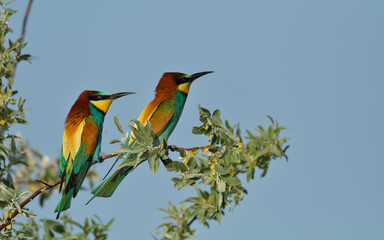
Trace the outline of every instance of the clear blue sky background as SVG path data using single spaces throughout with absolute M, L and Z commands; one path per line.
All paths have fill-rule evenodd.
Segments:
M 285 134 L 290 137 L 289 162 L 281 160 L 272 162 L 268 176 L 245 185 L 249 192 L 238 208 L 224 216 L 222 225 L 212 224 L 210 231 L 198 226 L 197 236 L 201 239 L 384 239 L 384 161 L 383 156 L 384 136 L 384 0 L 330 0 L 318 1 L 296 0 L 232 1 L 204 0 L 183 1 L 177 0 L 116 1 L 63 1 L 41 0 L 34 3 L 28 24 L 26 40 L 30 42 L 26 51 L 33 56 L 33 64 L 22 63 L 18 66 L 15 87 L 27 100 L 29 126 L 20 128 L 21 133 L 44 153 L 52 157 L 59 156 L 65 117 L 80 92 L 86 89 L 95 89 L 111 93 L 121 91 L 137 91 L 136 95 L 120 99 L 113 104 L 106 118 L 102 152 L 109 153 L 116 149 L 107 142 L 121 136 L 113 123 L 113 116 L 118 116 L 121 122 L 137 117 L 148 102 L 152 100 L 154 88 L 163 72 L 174 71 L 189 73 L 211 70 L 216 72 L 193 83 L 183 115 L 168 143 L 188 147 L 205 144 L 207 139 L 191 134 L 192 127 L 198 125 L 198 103 L 211 110 L 221 108 L 223 117 L 233 123 L 240 122 L 243 129 L 269 124 L 266 115 L 276 117 L 282 125 L 290 128 Z M 167 207 L 168 199 L 176 204 L 194 191 L 176 191 L 170 179 L 173 175 L 163 169 L 156 175 L 151 174 L 147 166 L 143 164 L 128 177 L 111 199 L 97 199 L 87 206 L 83 205 L 92 195 L 88 192 L 81 192 L 73 203 L 70 213 L 78 221 L 96 214 L 106 221 L 115 216 L 111 239 L 150 239 L 164 215 L 155 208 Z M 41 210 L 35 201 L 29 207 L 41 217 L 55 218 L 53 211 L 59 199 L 57 194 Z M 18 34 L 27 1 L 19 0 L 11 6 L 21 11 L 12 21 Z M 99 173 L 104 174 L 111 161 L 97 167 Z

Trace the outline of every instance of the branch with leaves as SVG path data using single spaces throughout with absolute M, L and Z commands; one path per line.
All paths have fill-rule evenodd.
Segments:
M 23 193 L 24 194 L 19 194 L 11 189 L 3 185 L 0 185 L 0 191 L 4 197 L 0 198 L 1 199 L 6 201 L 6 203 L 8 199 L 8 204 L 13 204 L 16 209 L 13 213 L 8 213 L 4 215 L 9 217 L 6 217 L 2 224 L 0 224 L 0 231 L 2 231 L 7 225 L 11 224 L 12 220 L 19 214 L 23 214 L 25 216 L 31 216 L 27 212 L 23 211 L 23 209 L 28 211 L 28 208 L 25 206 L 32 201 L 38 196 L 44 192 L 53 188 L 59 185 L 62 181 L 62 179 L 57 180 L 57 181 L 50 183 L 45 182 L 40 180 L 35 180 L 38 182 L 44 185 L 44 186 L 38 189 L 25 200 L 19 204 L 17 200 L 25 197 L 27 192 Z M 108 154 L 110 155 L 100 156 L 100 164 L 105 160 L 110 158 L 117 157 L 117 154 Z M 173 145 L 168 148 L 173 151 L 184 149 L 185 148 L 178 147 Z M 192 149 L 200 149 L 204 147 L 197 147 L 195 148 L 189 148 Z
M 149 123 L 144 125 L 133 119 L 136 127 L 129 125 L 135 136 L 135 148 L 122 148 L 111 154 L 101 158 L 104 159 L 135 152 L 136 158 L 124 160 L 119 167 L 128 166 L 136 167 L 147 160 L 150 172 L 157 173 L 161 162 L 174 177 L 170 179 L 176 189 L 191 187 L 195 189 L 196 195 L 187 198 L 176 206 L 170 201 L 168 208 L 160 208 L 166 215 L 157 234 L 164 239 L 184 239 L 195 237 L 196 230 L 192 228 L 197 222 L 209 228 L 211 221 L 222 222 L 222 218 L 227 210 L 239 205 L 247 191 L 241 179 L 252 180 L 258 170 L 261 177 L 266 176 L 271 160 L 287 158 L 286 152 L 289 146 L 285 145 L 289 138 L 280 136 L 281 131 L 285 129 L 270 117 L 271 125 L 265 129 L 260 125 L 253 132 L 246 130 L 246 136 L 242 136 L 239 123 L 233 126 L 227 121 L 222 122 L 219 110 L 211 111 L 199 106 L 199 118 L 202 124 L 192 129 L 192 134 L 205 135 L 209 143 L 204 146 L 187 148 L 170 145 L 165 141 L 159 145 Z M 60 184 L 60 180 L 55 181 L 57 177 L 57 161 L 52 161 L 49 165 L 39 152 L 28 147 L 21 137 L 10 133 L 10 128 L 15 124 L 26 124 L 23 107 L 26 99 L 15 98 L 17 91 L 12 89 L 16 64 L 22 61 L 29 61 L 30 55 L 20 53 L 26 45 L 23 41 L 25 30 L 24 26 L 22 36 L 15 41 L 5 38 L 6 34 L 14 32 L 9 27 L 9 18 L 17 12 L 6 7 L 9 3 L 0 0 L 1 12 L 0 23 L 0 103 L 1 107 L 0 122 L 0 207 L 4 210 L 0 227 L 0 238 L 29 238 L 40 239 L 40 229 L 44 230 L 44 239 L 52 238 L 59 239 L 56 233 L 61 235 L 63 239 L 88 239 L 88 235 L 92 232 L 96 239 L 106 239 L 106 232 L 113 220 L 104 225 L 99 219 L 85 219 L 83 224 L 72 221 L 65 213 L 60 221 L 41 219 L 42 224 L 37 224 L 33 218 L 35 215 L 28 211 L 27 204 L 39 197 L 41 206 L 49 197 L 52 188 Z M 39 188 L 36 181 L 22 181 L 22 176 L 30 176 L 34 167 L 45 173 L 41 176 L 34 173 L 44 186 Z M 27 222 L 16 229 L 15 217 L 20 214 L 27 218 Z M 171 160 L 169 151 L 178 152 L 180 160 Z M 115 122 L 118 128 L 125 136 L 130 136 L 122 128 L 116 117 Z M 79 227 L 84 233 L 72 235 L 73 226 Z M 30 0 L 24 19 L 25 24 L 33 1 Z M 87 178 L 92 180 L 97 176 L 92 170 L 87 173 Z M 20 192 L 24 185 L 34 193 L 28 197 L 29 192 Z M 111 141 L 123 143 L 127 139 Z
M 32 6 L 33 0 L 29 0 L 26 11 L 25 11 L 22 28 L 20 40 L 21 45 L 20 46 L 18 50 L 19 56 L 23 47 L 24 48 L 25 47 L 21 44 L 24 42 L 24 38 L 25 38 L 27 22 L 29 17 L 30 11 Z M 16 71 L 17 63 L 18 65 L 19 61 L 17 61 L 13 64 L 13 68 L 14 70 L 12 74 L 12 78 L 14 78 Z M 12 82 L 9 82 L 9 86 L 11 83 Z
M 266 176 L 271 160 L 284 158 L 288 160 L 286 153 L 289 146 L 286 147 L 287 137 L 280 137 L 281 131 L 285 129 L 270 117 L 271 124 L 266 130 L 261 126 L 255 128 L 256 133 L 247 130 L 247 137 L 242 137 L 239 124 L 232 126 L 228 121 L 222 122 L 220 115 L 220 110 L 215 110 L 212 114 L 209 110 L 199 106 L 200 120 L 203 125 L 192 128 L 192 133 L 207 136 L 209 144 L 201 147 L 187 148 L 181 148 L 172 145 L 168 146 L 166 141 L 159 145 L 155 145 L 156 139 L 149 122 L 144 125 L 136 120 L 132 120 L 136 127 L 128 125 L 136 138 L 134 148 L 123 148 L 115 152 L 123 155 L 136 152 L 136 157 L 125 159 L 119 167 L 128 166 L 136 167 L 147 160 L 151 172 L 156 174 L 161 161 L 168 171 L 178 174 L 171 179 L 175 188 L 179 189 L 187 187 L 194 187 L 198 196 L 188 198 L 180 203 L 178 208 L 170 202 L 168 209 L 159 209 L 168 214 L 167 221 L 158 226 L 165 231 L 156 233 L 166 239 L 186 239 L 194 236 L 195 230 L 190 227 L 196 220 L 208 228 L 210 221 L 216 221 L 220 224 L 226 208 L 230 209 L 239 204 L 247 192 L 240 179 L 244 173 L 247 183 L 254 178 L 257 169 L 261 170 L 261 177 Z M 172 160 L 169 156 L 169 150 L 178 152 L 182 161 Z M 119 130 L 127 136 L 117 119 L 115 117 L 115 122 Z M 122 141 L 112 140 L 122 144 L 126 139 Z
M 166 218 L 171 220 L 160 225 L 165 231 L 157 233 L 165 239 L 184 239 L 192 237 L 195 230 L 191 229 L 191 225 L 197 220 L 209 228 L 209 221 L 215 220 L 221 223 L 225 208 L 238 205 L 247 191 L 242 185 L 239 174 L 246 174 L 247 182 L 254 178 L 256 167 L 263 170 L 262 177 L 266 175 L 270 161 L 277 158 L 287 157 L 285 153 L 288 148 L 283 146 L 287 140 L 287 137 L 279 138 L 280 133 L 283 128 L 270 117 L 272 124 L 265 130 L 260 125 L 256 130 L 259 134 L 253 134 L 248 130 L 247 143 L 243 141 L 239 125 L 232 126 L 226 121 L 224 125 L 217 110 L 212 114 L 206 109 L 199 107 L 201 126 L 193 128 L 193 133 L 208 135 L 210 143 L 205 146 L 189 148 L 178 147 L 173 145 L 168 146 L 166 141 L 159 145 L 155 145 L 156 138 L 149 123 L 145 126 L 134 119 L 136 127 L 129 125 L 135 136 L 136 148 L 123 148 L 111 154 L 100 158 L 103 160 L 114 157 L 118 154 L 137 153 L 137 157 L 133 159 L 128 159 L 119 166 L 137 166 L 143 162 L 148 160 L 150 170 L 156 174 L 161 160 L 168 171 L 177 173 L 178 177 L 171 178 L 176 189 L 192 186 L 196 189 L 197 196 L 188 198 L 177 208 L 170 202 L 168 209 L 159 209 L 169 214 Z M 27 204 L 40 194 L 60 184 L 60 179 L 39 189 L 19 205 L 16 201 L 12 201 L 16 209 L 0 227 L 0 230 L 9 224 L 18 213 L 27 214 L 23 210 Z M 169 158 L 169 150 L 178 152 L 182 161 L 175 161 Z M 116 119 L 117 126 L 121 129 L 120 125 Z
M 39 194 L 40 198 L 39 202 L 42 207 L 44 203 L 51 195 L 51 191 L 45 191 L 44 188 L 52 186 L 45 186 L 37 191 L 26 201 L 20 204 L 17 202 L 27 197 L 28 193 L 25 189 L 33 190 L 37 188 L 37 182 L 30 179 L 44 179 L 46 183 L 52 181 L 57 178 L 57 161 L 51 161 L 52 159 L 42 156 L 37 149 L 30 148 L 27 142 L 19 135 L 11 134 L 12 127 L 17 124 L 27 124 L 25 118 L 24 107 L 25 99 L 17 96 L 18 92 L 12 88 L 14 81 L 15 69 L 18 63 L 25 61 L 30 62 L 30 54 L 22 54 L 23 49 L 27 45 L 24 41 L 26 26 L 33 0 L 29 0 L 24 17 L 21 36 L 14 41 L 8 36 L 14 32 L 9 26 L 10 18 L 18 12 L 8 7 L 14 0 L 8 1 L 4 0 L 0 0 L 0 113 L 0 208 L 4 210 L 0 222 L 3 229 L 0 233 L 0 239 L 50 239 L 54 237 L 58 239 L 54 233 L 60 234 L 64 239 L 88 239 L 88 235 L 91 234 L 97 239 L 106 239 L 106 231 L 110 231 L 109 227 L 112 223 L 113 219 L 105 224 L 99 219 L 95 217 L 91 219 L 86 218 L 83 224 L 73 221 L 69 216 L 64 214 L 60 222 L 46 219 L 40 219 L 41 225 L 33 219 L 34 214 L 28 212 L 25 205 Z M 15 217 L 19 211 L 28 219 L 22 223 L 9 224 L 4 228 L 3 224 L 7 222 L 10 217 Z M 93 171 L 89 171 L 87 177 L 92 186 L 92 179 L 99 176 Z M 78 233 L 73 233 L 74 227 L 79 229 Z M 43 237 L 39 238 L 42 232 L 43 228 Z M 5 201 L 10 199 L 14 199 L 11 201 Z
M 16 209 L 12 214 L 5 214 L 9 216 L 0 225 L 0 231 L 2 231 L 6 226 L 10 224 L 15 217 L 19 214 L 27 214 L 23 209 L 27 210 L 26 205 L 36 198 L 38 196 L 44 192 L 59 185 L 60 184 L 62 180 L 60 179 L 52 183 L 46 183 L 46 182 L 39 180 L 35 180 L 45 185 L 37 190 L 21 203 L 20 204 L 14 199 L 20 199 L 24 197 L 25 193 L 22 194 L 24 195 L 19 195 L 15 192 L 8 188 L 2 185 L 0 185 L 0 191 L 3 195 L 2 199 L 5 200 L 9 199 L 12 200 L 7 203 L 9 204 L 13 204 Z M 116 157 L 116 154 L 112 154 L 100 157 L 101 162 L 109 158 Z

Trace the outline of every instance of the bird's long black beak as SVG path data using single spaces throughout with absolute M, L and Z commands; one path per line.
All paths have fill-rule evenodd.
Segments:
M 110 97 L 110 99 L 114 99 L 112 100 L 128 95 L 135 94 L 135 92 L 121 92 L 119 93 L 111 94 Z
M 204 71 L 206 72 L 202 72 L 196 73 L 191 75 L 191 79 L 192 81 L 198 78 L 207 74 L 213 73 L 213 71 Z

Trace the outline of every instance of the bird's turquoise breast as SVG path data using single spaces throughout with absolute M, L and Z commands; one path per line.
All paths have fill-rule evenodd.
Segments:
M 164 137 L 167 141 L 170 135 L 171 135 L 177 124 L 181 116 L 187 97 L 187 94 L 185 94 L 179 91 L 177 91 L 175 95 L 175 109 L 174 113 L 172 117 L 158 138 L 158 144 L 162 143 L 162 139 L 164 139 Z
M 99 159 L 99 155 L 101 148 L 101 143 L 102 135 L 103 125 L 105 114 L 94 106 L 93 104 L 89 104 L 90 106 L 91 113 L 93 117 L 93 118 L 97 125 L 99 130 L 96 148 L 94 153 L 93 160 L 95 163 L 100 161 Z

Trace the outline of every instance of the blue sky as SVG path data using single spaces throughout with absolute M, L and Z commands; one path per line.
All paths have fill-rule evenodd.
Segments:
M 152 100 L 154 88 L 163 72 L 174 71 L 189 73 L 212 70 L 216 72 L 200 79 L 193 84 L 181 119 L 168 143 L 188 147 L 205 144 L 207 139 L 191 134 L 192 127 L 199 125 L 197 104 L 212 110 L 221 109 L 223 118 L 233 123 L 240 122 L 243 130 L 268 124 L 267 114 L 277 118 L 280 124 L 290 129 L 284 133 L 290 138 L 289 161 L 274 161 L 266 178 L 257 178 L 245 186 L 249 193 L 235 211 L 226 213 L 222 225 L 213 224 L 209 230 L 199 226 L 196 234 L 201 239 L 384 239 L 384 184 L 382 147 L 384 143 L 384 93 L 384 2 L 380 0 L 357 1 L 353 0 L 293 1 L 276 0 L 222 1 L 215 0 L 205 1 L 156 0 L 136 1 L 55 1 L 41 0 L 34 3 L 28 24 L 26 40 L 30 42 L 25 51 L 33 55 L 33 64 L 22 63 L 18 66 L 15 87 L 27 100 L 29 126 L 18 129 L 34 145 L 38 145 L 42 152 L 52 157 L 59 155 L 65 117 L 76 98 L 84 89 L 94 89 L 107 92 L 136 91 L 138 94 L 120 99 L 113 104 L 105 120 L 102 152 L 109 153 L 116 149 L 107 142 L 121 136 L 113 123 L 113 116 L 118 116 L 121 122 L 138 117 L 142 109 Z M 74 219 L 81 221 L 86 217 L 96 214 L 106 221 L 115 216 L 110 239 L 121 239 L 129 236 L 133 239 L 150 239 L 164 215 L 155 208 L 167 207 L 168 199 L 176 204 L 190 195 L 194 191 L 176 191 L 170 179 L 174 176 L 163 169 L 156 175 L 151 174 L 147 166 L 143 164 L 127 178 L 111 199 L 97 199 L 85 208 L 84 204 L 92 194 L 83 191 L 73 202 L 70 212 Z M 59 195 L 51 198 L 42 210 L 34 202 L 29 207 L 41 217 L 55 218 L 53 211 L 59 199 Z M 13 20 L 15 31 L 19 32 L 27 0 L 19 0 L 11 6 L 21 11 Z M 96 167 L 103 175 L 111 162 Z

